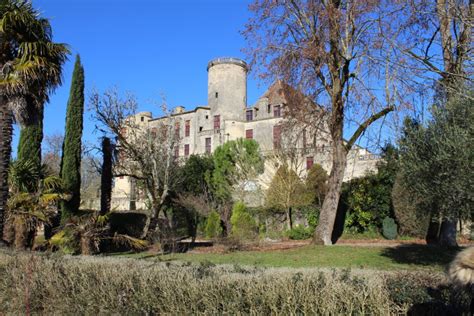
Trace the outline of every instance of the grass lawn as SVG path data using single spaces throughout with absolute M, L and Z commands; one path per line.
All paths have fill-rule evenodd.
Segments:
M 216 253 L 191 253 L 160 255 L 148 253 L 126 254 L 120 255 L 142 259 L 165 261 L 206 262 L 217 264 L 232 264 L 267 267 L 291 267 L 295 268 L 314 267 L 359 268 L 369 268 L 383 270 L 405 269 L 410 270 L 417 269 L 442 271 L 454 257 L 460 249 L 447 249 L 422 245 L 405 245 L 396 247 L 373 246 L 369 247 L 353 246 L 306 246 L 288 250 L 270 251 L 239 251 L 222 254 Z

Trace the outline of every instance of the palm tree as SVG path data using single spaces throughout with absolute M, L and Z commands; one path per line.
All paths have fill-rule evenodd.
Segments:
M 4 237 L 6 242 L 13 245 L 18 249 L 32 248 L 37 229 L 39 223 L 47 224 L 52 216 L 55 212 L 59 201 L 70 197 L 63 193 L 63 187 L 61 179 L 57 176 L 51 175 L 46 172 L 47 168 L 44 166 L 39 171 L 34 160 L 17 160 L 10 165 L 9 174 L 10 197 L 8 201 L 9 210 L 5 222 Z
M 31 1 L 11 0 L 0 0 L 0 140 L 0 235 L 2 231 L 9 190 L 8 185 L 8 170 L 11 152 L 12 127 L 14 116 L 19 123 L 23 124 L 31 119 L 31 117 L 36 117 L 36 121 L 42 121 L 42 112 L 44 104 L 48 99 L 48 94 L 56 87 L 61 84 L 61 66 L 65 61 L 69 52 L 67 45 L 52 43 L 52 30 L 48 20 L 40 17 L 38 12 L 32 6 Z

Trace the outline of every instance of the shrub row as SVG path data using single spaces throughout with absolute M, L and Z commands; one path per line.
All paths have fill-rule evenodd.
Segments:
M 454 308 L 451 299 L 453 290 L 445 286 L 444 276 L 425 273 L 399 273 L 318 269 L 268 269 L 233 266 L 216 266 L 212 264 L 168 263 L 144 260 L 104 257 L 63 257 L 55 255 L 19 254 L 0 252 L 0 314 L 163 314 L 362 314 L 383 315 L 404 313 L 416 303 L 435 303 L 448 308 Z M 430 291 L 434 289 L 439 292 L 444 286 L 443 295 L 433 296 Z

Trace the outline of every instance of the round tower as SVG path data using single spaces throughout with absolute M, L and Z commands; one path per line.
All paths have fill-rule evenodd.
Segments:
M 233 58 L 217 58 L 209 62 L 207 67 L 208 73 L 208 105 L 211 110 L 211 115 L 220 115 L 222 120 L 234 120 L 243 121 L 245 117 L 245 111 L 247 104 L 247 75 L 248 67 L 244 60 Z

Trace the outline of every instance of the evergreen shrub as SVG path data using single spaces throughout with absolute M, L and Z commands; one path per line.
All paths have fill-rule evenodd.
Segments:
M 397 225 L 394 220 L 394 219 L 389 217 L 385 217 L 382 223 L 382 233 L 384 237 L 390 240 L 392 240 L 396 238 L 397 236 Z
M 254 219 L 251 215 L 247 210 L 245 206 L 242 202 L 237 202 L 234 206 L 232 213 L 231 219 L 232 231 L 232 236 L 239 239 L 251 239 L 256 238 L 258 229 L 257 230 L 257 225 Z

